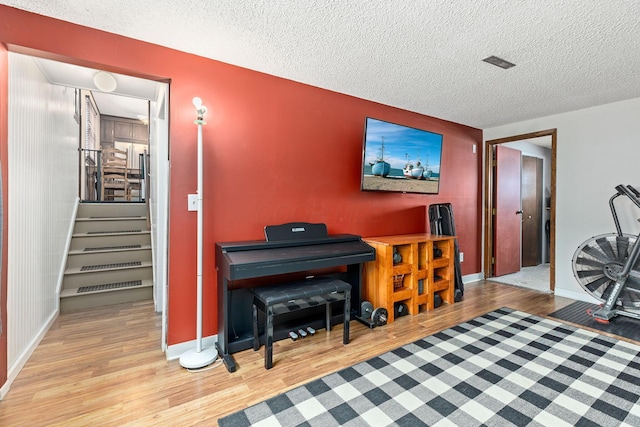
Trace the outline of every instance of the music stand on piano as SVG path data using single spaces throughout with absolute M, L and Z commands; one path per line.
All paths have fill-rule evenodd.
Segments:
M 265 226 L 264 230 L 266 241 L 303 240 L 325 238 L 329 237 L 326 225 L 322 223 L 295 222 L 279 225 Z

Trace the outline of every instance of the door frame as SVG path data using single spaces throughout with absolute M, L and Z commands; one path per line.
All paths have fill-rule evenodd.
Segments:
M 548 136 L 551 137 L 551 172 L 550 221 L 549 251 L 550 271 L 550 287 L 551 291 L 555 291 L 555 219 L 556 175 L 556 162 L 557 128 L 550 129 L 485 141 L 485 186 L 484 190 L 485 198 L 484 225 L 484 275 L 485 279 L 493 277 L 493 267 L 491 261 L 493 250 L 493 238 L 494 232 L 493 227 L 492 214 L 494 207 L 494 189 L 493 168 L 493 147 L 496 145 Z

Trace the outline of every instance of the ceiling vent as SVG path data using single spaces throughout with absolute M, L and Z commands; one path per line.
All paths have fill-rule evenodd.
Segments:
M 507 69 L 511 68 L 515 66 L 515 64 L 495 56 L 490 56 L 490 57 L 483 59 L 483 61 L 496 66 L 501 67 L 499 68 Z

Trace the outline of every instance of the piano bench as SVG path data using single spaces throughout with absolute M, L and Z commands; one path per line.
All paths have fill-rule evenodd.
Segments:
M 344 300 L 344 318 L 343 341 L 345 345 L 349 343 L 349 330 L 351 299 L 351 284 L 337 279 L 320 277 L 273 286 L 260 287 L 251 289 L 253 296 L 253 316 L 254 352 L 260 348 L 260 342 L 258 330 L 258 309 L 265 313 L 265 368 L 269 370 L 272 366 L 273 338 L 273 325 L 274 317 L 278 315 L 319 306 L 324 304 L 326 308 L 326 330 L 331 331 L 331 302 Z

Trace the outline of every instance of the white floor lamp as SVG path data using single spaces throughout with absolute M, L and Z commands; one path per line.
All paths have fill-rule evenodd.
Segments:
M 196 349 L 185 352 L 180 357 L 179 362 L 182 367 L 189 369 L 197 369 L 205 367 L 209 365 L 215 361 L 218 355 L 217 349 L 213 348 L 202 349 L 202 270 L 203 256 L 202 254 L 203 242 L 203 147 L 202 126 L 206 124 L 203 117 L 207 110 L 199 97 L 195 97 L 192 102 L 196 108 L 197 118 L 194 122 L 198 128 L 197 155 L 198 160 L 197 205 L 197 314 Z

